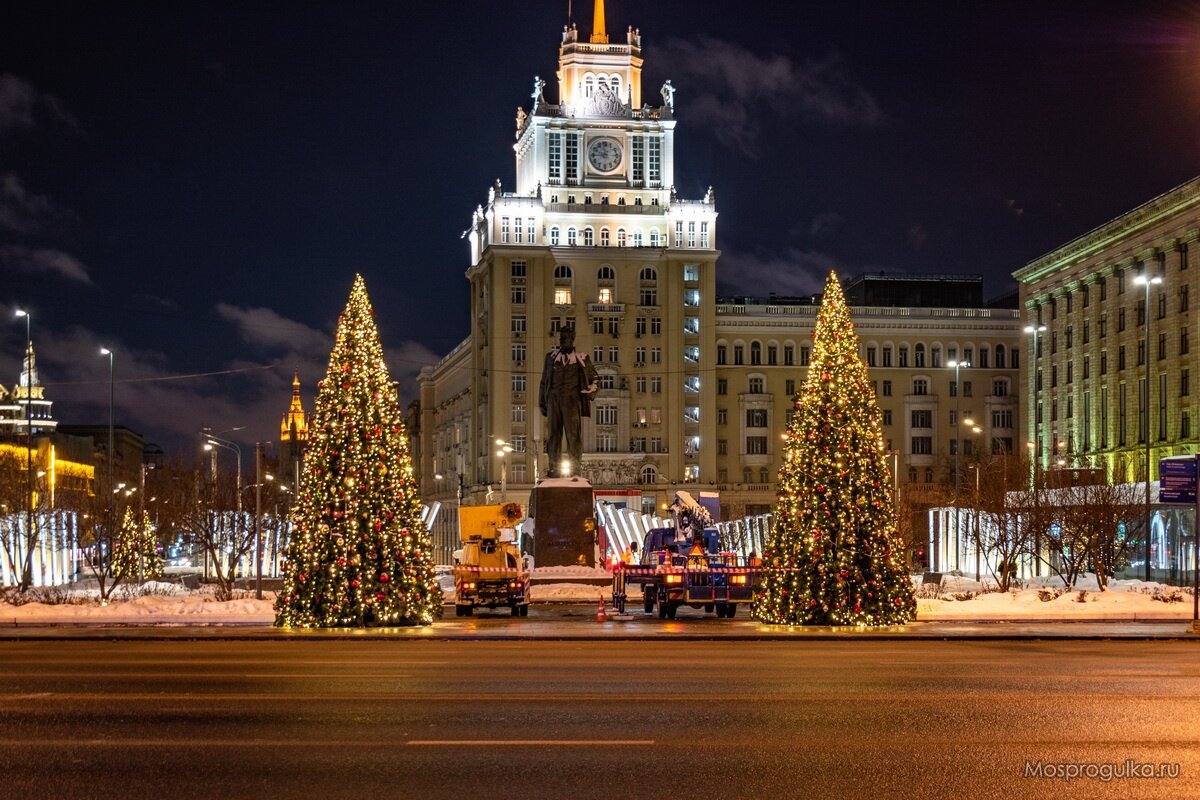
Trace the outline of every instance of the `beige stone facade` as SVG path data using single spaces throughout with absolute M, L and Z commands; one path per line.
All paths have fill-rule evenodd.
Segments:
M 1162 195 L 1035 260 L 1016 272 L 1029 340 L 1036 334 L 1040 354 L 1022 369 L 1022 397 L 1028 405 L 1027 434 L 1043 469 L 1096 467 L 1127 481 L 1144 479 L 1148 448 L 1151 481 L 1157 479 L 1158 458 L 1195 452 L 1197 441 L 1191 375 L 1195 367 L 1191 341 L 1194 331 L 1191 301 L 1197 290 L 1197 268 L 1188 263 L 1200 231 L 1200 179 L 1195 179 Z
M 584 427 L 583 473 L 600 490 L 626 490 L 643 509 L 661 508 L 677 487 L 720 491 L 725 519 L 768 509 L 774 501 L 780 437 L 806 369 L 816 305 L 725 303 L 717 300 L 717 211 L 714 191 L 692 200 L 676 194 L 674 92 L 664 85 L 660 107 L 641 102 L 641 36 L 631 29 L 626 44 L 586 44 L 568 27 L 560 46 L 558 103 L 546 101 L 543 81 L 535 80 L 532 106 L 517 113 L 515 190 L 493 186 L 464 235 L 470 247 L 471 331 L 438 365 L 421 371 L 417 447 L 423 496 L 444 505 L 432 532 L 438 560 L 446 561 L 456 546 L 457 502 L 527 501 L 532 485 L 547 471 L 543 421 L 536 396 L 544 360 L 561 325 L 575 326 L 577 347 L 592 356 L 602 385 Z M 978 448 L 1014 447 L 1021 429 L 1016 392 L 1021 342 L 1019 312 L 1000 308 L 852 308 L 885 416 L 885 443 L 895 451 L 900 483 L 927 500 L 947 483 L 956 428 L 962 435 L 963 454 Z M 961 371 L 962 397 L 953 394 L 955 358 L 973 363 Z M 955 425 L 970 414 L 980 433 Z

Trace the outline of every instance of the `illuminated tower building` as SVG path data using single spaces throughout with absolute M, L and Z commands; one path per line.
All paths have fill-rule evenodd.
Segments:
M 44 388 L 40 385 L 33 346 L 30 341 L 27 348 L 18 382 L 9 392 L 0 387 L 0 430 L 8 437 L 24 437 L 30 428 L 34 436 L 52 431 L 59 424 L 51 416 L 52 401 L 45 399 Z
M 470 374 L 470 450 L 461 453 L 453 436 L 440 436 L 440 447 L 429 448 L 425 472 L 440 474 L 461 464 L 468 486 L 499 486 L 506 477 L 508 491 L 524 492 L 546 471 L 545 422 L 538 408 L 538 389 L 544 358 L 564 325 L 577 330 L 576 347 L 590 355 L 602 379 L 589 419 L 585 417 L 582 473 L 598 487 L 713 480 L 716 452 L 702 443 L 701 424 L 713 403 L 712 389 L 700 376 L 712 368 L 717 216 L 713 191 L 688 201 L 676 195 L 674 89 L 668 80 L 648 104 L 642 88 L 643 53 L 640 32 L 629 26 L 623 43 L 609 42 L 602 2 L 595 2 L 592 35 L 584 42 L 574 24 L 564 27 L 559 46 L 556 102 L 546 98 L 547 82 L 535 77 L 530 106 L 517 109 L 514 147 L 516 184 L 510 193 L 495 185 L 475 212 L 468 232 L 473 328 L 458 357 Z M 434 374 L 461 368 L 452 355 Z M 442 404 L 436 396 L 422 399 L 422 407 Z M 497 438 L 512 445 L 513 453 L 494 446 Z M 428 431 L 436 440 L 441 419 Z
M 282 418 L 280 431 L 279 468 L 281 473 L 280 480 L 298 489 L 300 472 L 303 462 L 304 450 L 308 437 L 308 431 L 306 415 L 300 396 L 300 380 L 297 370 L 294 374 L 292 386 L 292 398 L 288 409 Z

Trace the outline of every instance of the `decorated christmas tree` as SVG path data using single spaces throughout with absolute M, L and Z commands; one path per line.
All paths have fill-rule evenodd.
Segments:
M 900 538 L 896 532 L 890 476 L 880 428 L 880 413 L 866 367 L 858 354 L 859 343 L 836 275 L 830 273 L 813 333 L 814 345 L 809 369 L 784 441 L 778 496 L 769 541 L 763 556 L 764 571 L 754 603 L 754 617 L 766 623 L 796 625 L 885 625 L 906 623 L 915 617 L 915 601 Z
M 140 524 L 132 507 L 126 507 L 122 523 L 113 551 L 112 576 L 119 580 L 157 580 L 163 576 L 163 567 L 157 551 L 156 535 L 147 513 L 142 511 Z
M 276 625 L 298 627 L 371 626 L 429 624 L 442 613 L 442 594 L 434 575 L 429 537 L 421 518 L 421 505 L 396 390 L 388 375 L 372 308 L 361 275 L 356 277 L 349 301 L 340 318 L 327 372 L 318 389 L 285 568 L 284 587 L 276 602 Z

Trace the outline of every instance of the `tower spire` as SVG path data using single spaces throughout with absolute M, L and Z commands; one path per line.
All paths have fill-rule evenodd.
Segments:
M 590 43 L 608 44 L 609 40 L 606 32 L 604 0 L 594 0 L 593 32 L 589 40 Z
M 307 421 L 300 394 L 300 381 L 297 369 L 294 373 L 292 388 L 292 398 L 287 412 L 283 415 L 280 434 L 281 441 L 305 441 L 308 437 Z

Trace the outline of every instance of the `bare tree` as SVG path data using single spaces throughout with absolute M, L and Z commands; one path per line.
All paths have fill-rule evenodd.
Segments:
M 1059 572 L 1068 588 L 1072 587 L 1080 574 L 1090 567 L 1094 573 L 1100 590 L 1105 591 L 1112 575 L 1126 563 L 1136 541 L 1122 533 L 1123 524 L 1138 518 L 1143 509 L 1142 500 L 1135 485 L 1108 480 L 1101 484 L 1071 487 L 1055 492 L 1061 515 L 1056 537 L 1051 538 L 1056 554 L 1065 566 Z
M 32 518 L 30 526 L 30 496 L 26 461 L 12 451 L 0 452 L 0 549 L 9 573 L 16 578 L 16 588 L 18 592 L 25 592 L 33 583 L 33 561 L 48 504 L 48 495 L 34 487 Z
M 97 582 L 101 600 L 106 601 L 121 582 L 137 575 L 129 569 L 130 544 L 139 534 L 132 521 L 134 509 L 131 504 L 131 492 L 118 491 L 76 495 L 63 506 L 75 514 L 78 546 L 85 565 Z
M 980 556 L 981 571 L 985 570 L 1001 591 L 1009 591 L 1017 577 L 1017 566 L 1022 558 L 1031 555 L 1038 535 L 1045 527 L 1045 512 L 1037 494 L 1028 491 L 1028 463 L 1012 454 L 983 455 L 973 463 L 980 472 L 977 483 L 978 491 L 973 486 L 975 520 L 969 527 L 972 542 Z
M 1072 589 L 1086 567 L 1088 556 L 1086 541 L 1088 518 L 1086 487 L 1077 486 L 1051 490 L 1043 490 L 1047 506 L 1055 508 L 1055 518 L 1048 525 L 1043 539 L 1047 556 L 1043 560 L 1051 571 L 1062 580 L 1065 588 Z
M 238 493 L 250 487 L 240 485 L 235 474 L 226 471 L 218 472 L 215 477 L 196 471 L 186 480 L 174 481 L 169 490 L 170 496 L 161 508 L 169 509 L 170 519 L 167 526 L 189 541 L 200 547 L 208 561 L 217 589 L 218 599 L 226 600 L 232 597 L 234 584 L 246 559 L 253 555 L 255 543 L 254 508 L 239 501 Z

